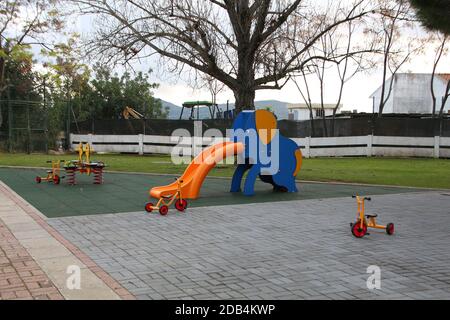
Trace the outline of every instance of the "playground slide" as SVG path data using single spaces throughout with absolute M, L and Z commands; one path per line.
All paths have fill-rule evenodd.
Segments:
M 209 172 L 215 165 L 226 157 L 242 153 L 244 150 L 244 145 L 238 141 L 237 143 L 231 142 L 223 142 L 214 145 L 206 149 L 197 156 L 186 169 L 182 176 L 179 179 L 183 181 L 182 184 L 181 190 L 183 198 L 190 199 L 195 199 L 199 196 L 199 192 L 203 182 Z M 150 195 L 155 198 L 159 198 L 172 195 L 177 191 L 177 182 L 175 182 L 166 186 L 155 187 L 150 190 Z

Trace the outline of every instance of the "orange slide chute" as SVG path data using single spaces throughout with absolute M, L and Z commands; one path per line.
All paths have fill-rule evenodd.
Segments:
M 180 178 L 183 182 L 181 187 L 182 197 L 188 199 L 194 199 L 198 198 L 200 190 L 204 180 L 212 168 L 226 157 L 239 154 L 244 151 L 244 146 L 242 143 L 226 142 L 222 142 L 209 147 L 196 156 Z M 177 182 L 175 182 L 166 186 L 155 187 L 150 190 L 150 195 L 155 198 L 159 198 L 172 195 L 178 190 Z

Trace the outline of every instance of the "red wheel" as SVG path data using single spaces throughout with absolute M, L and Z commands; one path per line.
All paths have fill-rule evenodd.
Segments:
M 35 179 L 36 183 L 39 183 L 37 184 L 41 183 L 42 179 L 41 177 L 37 176 Z
M 149 202 L 150 203 L 146 203 L 145 208 L 146 211 L 148 212 L 152 212 L 153 210 L 153 204 Z
M 164 205 L 159 208 L 159 213 L 164 216 L 167 215 L 169 209 L 168 206 Z
M 386 232 L 389 236 L 390 235 L 394 234 L 394 224 L 392 223 L 388 223 L 386 227 Z
M 357 222 L 353 224 L 352 229 L 352 233 L 355 237 L 360 238 L 362 238 L 367 232 L 367 226 L 364 222 L 361 229 L 361 223 L 359 219 Z
M 56 174 L 53 178 L 53 183 L 56 185 L 60 184 L 60 177 L 57 175 Z
M 184 199 L 178 199 L 175 203 L 175 207 L 178 211 L 183 212 L 187 207 L 187 201 Z

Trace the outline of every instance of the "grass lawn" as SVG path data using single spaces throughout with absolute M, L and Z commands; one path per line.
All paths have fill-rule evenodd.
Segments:
M 312 159 L 304 159 L 302 168 L 298 177 L 299 179 L 317 181 L 332 181 L 390 185 L 436 188 L 445 188 L 450 189 L 450 160 L 440 159 L 410 158 L 316 158 Z M 108 154 L 96 154 L 91 159 L 103 161 L 108 165 L 110 170 L 118 171 L 169 174 L 181 174 L 187 165 L 173 165 L 169 156 L 161 155 L 138 156 L 134 155 Z M 19 166 L 42 167 L 50 166 L 45 161 L 52 159 L 75 159 L 76 155 L 57 156 L 37 154 L 16 154 L 0 153 L 0 166 Z M 233 165 L 219 165 L 211 171 L 210 176 L 219 176 L 230 177 L 234 169 Z

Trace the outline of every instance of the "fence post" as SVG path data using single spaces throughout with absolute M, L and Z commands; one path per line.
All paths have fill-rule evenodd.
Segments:
M 143 155 L 144 153 L 144 135 L 142 134 L 138 134 L 139 151 L 139 155 Z
M 93 136 L 90 132 L 88 135 L 88 141 L 87 141 L 92 148 L 93 145 Z
M 13 112 L 10 97 L 10 89 L 9 84 L 8 82 L 7 95 L 7 101 L 8 101 L 7 105 L 8 109 L 8 151 L 10 154 L 13 150 L 13 127 L 12 129 L 13 123 Z
M 305 145 L 305 156 L 306 158 L 310 158 L 311 157 L 310 150 L 311 138 L 309 135 L 307 138 L 306 136 Z
M 72 150 L 73 142 L 74 138 L 72 133 L 70 133 L 69 136 L 69 141 L 66 142 L 66 143 L 68 146 L 68 150 L 72 151 L 70 150 Z
M 434 158 L 439 158 L 440 156 L 440 136 L 434 136 Z
M 372 134 L 367 136 L 368 141 L 367 144 L 367 157 L 371 157 L 372 155 L 373 136 Z
M 192 146 L 191 146 L 193 149 L 191 155 L 196 156 L 202 151 L 203 141 L 203 134 L 202 129 L 203 131 L 203 126 L 202 121 L 194 121 L 194 135 L 192 138 Z

